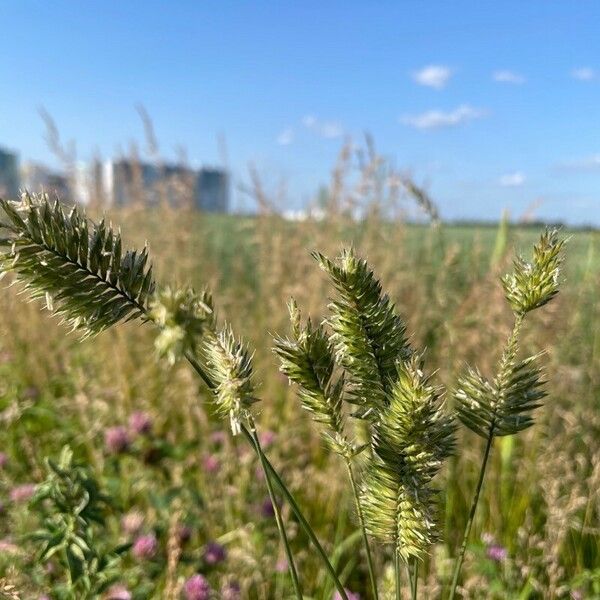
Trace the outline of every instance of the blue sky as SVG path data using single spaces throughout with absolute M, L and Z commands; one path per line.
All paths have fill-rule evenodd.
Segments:
M 216 164 L 220 159 L 218 135 L 226 138 L 230 166 L 239 181 L 246 177 L 248 163 L 254 162 L 269 186 L 286 180 L 291 207 L 298 207 L 328 178 L 341 144 L 348 135 L 359 141 L 364 131 L 372 132 L 379 150 L 399 168 L 411 171 L 418 182 L 426 182 L 444 217 L 496 219 L 506 206 L 517 219 L 535 201 L 539 217 L 600 224 L 600 3 L 583 1 L 475 2 L 379 1 L 165 2 L 126 2 L 0 0 L 1 45 L 0 62 L 0 145 L 18 149 L 22 158 L 54 163 L 46 146 L 38 108 L 43 105 L 54 117 L 64 138 L 77 140 L 78 156 L 85 161 L 99 151 L 105 158 L 128 149 L 131 140 L 143 141 L 142 127 L 134 106 L 142 102 L 152 116 L 163 155 L 174 159 L 178 145 L 186 147 L 191 161 Z

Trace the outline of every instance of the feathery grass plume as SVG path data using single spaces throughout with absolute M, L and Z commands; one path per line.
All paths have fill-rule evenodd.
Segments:
M 152 275 L 152 267 L 147 267 L 148 250 L 123 252 L 120 233 L 116 232 L 103 220 L 96 224 L 91 223 L 80 209 L 74 208 L 67 214 L 57 199 L 52 203 L 46 194 L 32 195 L 25 193 L 19 203 L 0 199 L 0 206 L 8 220 L 0 223 L 0 228 L 8 234 L 0 240 L 3 251 L 0 257 L 0 268 L 4 271 L 13 271 L 33 298 L 45 298 L 47 307 L 63 317 L 73 329 L 82 331 L 85 336 L 96 334 L 122 320 L 130 320 L 145 314 L 149 297 L 153 294 L 155 285 Z
M 477 370 L 469 367 L 467 373 L 460 378 L 454 395 L 458 416 L 464 425 L 482 437 L 511 435 L 531 426 L 534 422 L 530 412 L 541 406 L 540 402 L 546 395 L 543 389 L 544 382 L 541 368 L 536 364 L 540 354 L 517 360 L 520 330 L 526 314 L 550 302 L 558 294 L 559 276 L 564 240 L 559 239 L 557 230 L 546 230 L 534 247 L 533 262 L 529 263 L 520 257 L 514 262 L 514 271 L 503 277 L 502 282 L 509 303 L 515 315 L 515 325 L 502 356 L 496 377 L 490 383 Z
M 249 407 L 259 400 L 255 395 L 255 386 L 253 380 L 252 356 L 243 342 L 237 340 L 230 326 L 225 326 L 220 332 L 207 332 L 203 341 L 203 351 L 208 374 L 215 384 L 214 395 L 218 413 L 224 417 L 229 417 L 233 434 L 237 435 L 241 430 L 241 423 L 246 420 L 249 415 Z
M 547 395 L 543 389 L 542 369 L 535 364 L 540 355 L 534 355 L 519 361 L 515 360 L 514 354 L 506 350 L 503 359 L 505 366 L 501 368 L 501 372 L 491 383 L 484 378 L 478 370 L 469 367 L 467 373 L 460 378 L 455 393 L 457 415 L 463 424 L 481 437 L 511 435 L 530 427 L 534 421 L 529 412 L 541 406 L 540 401 Z
M 431 376 L 424 375 L 422 355 L 414 354 L 411 358 L 396 365 L 397 377 L 390 390 L 389 405 L 380 412 L 378 421 L 373 427 L 372 455 L 366 468 L 366 477 L 363 484 L 362 501 L 368 531 L 381 542 L 393 544 L 397 554 L 406 562 L 412 559 L 422 559 L 426 554 L 430 545 L 438 538 L 436 492 L 430 483 L 454 448 L 454 423 L 452 418 L 445 413 L 440 391 L 430 384 Z
M 355 417 L 374 419 L 378 411 L 387 405 L 387 395 L 397 378 L 396 362 L 409 358 L 410 352 L 404 321 L 395 313 L 395 307 L 387 295 L 383 294 L 381 285 L 365 260 L 357 257 L 352 249 L 343 251 L 338 261 L 334 262 L 319 253 L 312 253 L 320 266 L 329 276 L 340 297 L 329 304 L 332 315 L 330 319 L 337 356 L 347 374 L 348 387 L 347 400 L 359 406 Z
M 214 325 L 214 311 L 212 298 L 209 292 L 205 291 L 197 293 L 190 287 L 177 289 L 168 286 L 157 291 L 150 304 L 149 317 L 160 328 L 160 332 L 155 341 L 155 347 L 159 356 L 167 359 L 172 364 L 187 352 L 196 353 L 198 343 L 206 331 Z
M 520 256 L 515 259 L 513 272 L 503 277 L 502 282 L 506 296 L 515 314 L 523 314 L 547 304 L 558 292 L 560 266 L 562 262 L 562 250 L 566 240 L 560 239 L 557 229 L 547 229 L 541 236 L 540 241 L 534 246 L 532 263 L 528 262 Z
M 333 375 L 336 366 L 333 346 L 326 332 L 321 324 L 314 326 L 310 318 L 303 327 L 300 312 L 293 298 L 288 304 L 292 328 L 292 338 L 276 337 L 274 350 L 280 359 L 280 370 L 294 383 L 299 386 L 299 396 L 304 408 L 311 413 L 315 421 L 324 425 L 322 433 L 327 444 L 334 452 L 349 458 L 357 451 L 345 436 L 342 407 L 344 383 L 342 375 L 336 380 Z
M 529 263 L 520 257 L 515 260 L 513 272 L 503 277 L 502 282 L 506 297 L 514 313 L 514 326 L 501 357 L 497 373 L 491 382 L 485 379 L 478 370 L 469 367 L 467 373 L 459 379 L 454 396 L 458 417 L 465 426 L 487 441 L 483 456 L 478 479 L 458 556 L 455 564 L 449 599 L 452 600 L 455 596 L 468 541 L 475 515 L 493 442 L 495 437 L 513 435 L 531 426 L 534 422 L 531 412 L 541 406 L 540 402 L 546 394 L 543 389 L 544 382 L 540 367 L 536 364 L 539 354 L 521 360 L 517 359 L 520 334 L 523 322 L 528 313 L 548 303 L 557 295 L 560 275 L 560 266 L 563 260 L 562 251 L 565 241 L 559 238 L 557 230 L 546 230 L 541 236 L 533 251 L 533 262 Z

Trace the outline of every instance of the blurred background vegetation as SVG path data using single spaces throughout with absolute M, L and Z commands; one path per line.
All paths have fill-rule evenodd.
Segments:
M 255 457 L 212 416 L 209 397 L 184 363 L 169 367 L 154 360 L 152 331 L 142 326 L 122 326 L 81 343 L 49 316 L 38 303 L 23 303 L 15 286 L 0 290 L 0 512 L 0 575 L 8 595 L 13 585 L 22 598 L 36 598 L 49 591 L 54 577 L 52 563 L 40 564 L 34 559 L 35 545 L 24 537 L 36 527 L 37 517 L 27 510 L 27 485 L 46 478 L 45 457 L 57 457 L 65 443 L 89 466 L 112 501 L 105 525 L 105 539 L 126 543 L 154 535 L 157 545 L 149 552 L 126 552 L 120 582 L 134 598 L 180 598 L 185 579 L 201 570 L 218 597 L 285 598 L 292 592 L 271 509 Z M 436 382 L 452 388 L 466 361 L 491 374 L 512 323 L 498 280 L 518 250 L 528 251 L 539 235 L 540 225 L 508 223 L 457 226 L 440 222 L 432 201 L 406 177 L 400 188 L 373 158 L 357 172 L 335 167 L 330 188 L 323 191 L 318 219 L 285 220 L 255 178 L 252 190 L 260 210 L 253 216 L 203 214 L 182 206 L 147 206 L 142 202 L 107 213 L 132 247 L 149 243 L 158 282 L 210 287 L 220 315 L 256 349 L 255 363 L 262 400 L 259 418 L 267 453 L 284 476 L 339 569 L 347 588 L 369 599 L 367 573 L 342 462 L 324 450 L 321 440 L 278 369 L 271 334 L 288 332 L 287 300 L 293 295 L 304 312 L 318 319 L 326 314 L 327 281 L 310 256 L 311 249 L 333 255 L 349 244 L 371 263 L 407 323 L 415 346 L 427 349 L 428 366 L 437 369 Z M 564 231 L 569 235 L 564 285 L 556 302 L 534 316 L 524 332 L 524 352 L 547 350 L 548 397 L 534 427 L 517 438 L 500 439 L 492 458 L 465 563 L 462 593 L 465 598 L 600 598 L 600 330 L 597 326 L 600 309 L 600 234 L 595 231 Z M 444 537 L 422 569 L 421 598 L 439 598 L 450 577 L 451 553 L 460 543 L 482 451 L 482 440 L 461 427 L 457 453 L 439 485 L 444 491 Z M 284 505 L 307 597 L 332 599 L 331 584 Z M 417 201 L 426 218 L 417 224 L 404 219 L 403 203 Z M 381 573 L 390 559 L 380 548 L 375 555 Z M 114 427 L 122 427 L 123 444 L 115 444 Z M 103 210 L 92 202 L 89 213 L 95 218 Z M 217 561 L 206 556 L 218 544 Z M 141 412 L 148 426 L 138 426 Z

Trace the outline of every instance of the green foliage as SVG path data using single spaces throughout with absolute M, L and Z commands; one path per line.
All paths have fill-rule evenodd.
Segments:
M 206 330 L 214 325 L 214 309 L 211 295 L 208 291 L 196 292 L 189 287 L 179 289 L 166 286 L 157 292 L 151 302 L 149 316 L 152 321 L 160 328 L 160 332 L 155 341 L 155 346 L 159 356 L 165 358 L 172 364 L 187 352 L 196 353 L 198 344 Z
M 226 326 L 217 333 L 211 331 L 205 335 L 203 346 L 203 352 L 208 373 L 215 385 L 214 395 L 218 413 L 224 417 L 229 417 L 232 431 L 235 435 L 241 431 L 241 424 L 247 417 L 249 407 L 257 401 L 253 379 L 252 357 L 246 345 L 242 342 L 237 340 L 230 326 Z
M 42 528 L 28 537 L 40 544 L 39 560 L 45 562 L 53 558 L 57 560 L 66 574 L 64 582 L 56 587 L 55 592 L 58 598 L 73 599 L 77 598 L 96 597 L 115 581 L 119 574 L 118 568 L 120 548 L 105 552 L 100 549 L 105 545 L 94 529 L 103 527 L 108 498 L 100 490 L 97 482 L 87 467 L 74 463 L 72 451 L 67 447 L 63 447 L 58 463 L 47 458 L 48 477 L 38 487 L 31 503 L 43 518 Z
M 422 372 L 422 358 L 415 354 L 409 360 L 397 364 L 397 376 L 390 393 L 388 406 L 380 412 L 380 418 L 374 426 L 372 446 L 373 452 L 365 468 L 366 478 L 363 487 L 362 499 L 367 527 L 370 533 L 381 541 L 393 544 L 396 552 L 406 561 L 412 558 L 423 558 L 430 546 L 439 536 L 436 514 L 435 491 L 429 484 L 452 451 L 454 444 L 454 426 L 452 418 L 445 413 L 439 390 L 430 384 L 430 377 Z
M 558 292 L 560 266 L 563 260 L 561 252 L 565 243 L 565 239 L 559 239 L 558 231 L 549 229 L 544 232 L 533 250 L 533 259 L 530 263 L 520 256 L 514 261 L 514 268 L 513 272 L 503 277 L 502 282 L 506 297 L 515 313 L 523 315 L 528 312 L 540 307 L 552 300 Z
M 333 300 L 329 305 L 332 313 L 330 321 L 334 334 L 333 339 L 338 357 L 347 374 L 348 389 L 347 400 L 360 406 L 355 415 L 362 418 L 376 418 L 377 411 L 385 407 L 387 403 L 387 395 L 397 376 L 396 363 L 410 356 L 410 349 L 405 335 L 406 329 L 404 322 L 395 312 L 393 304 L 387 295 L 383 294 L 381 285 L 364 259 L 356 258 L 354 250 L 344 250 L 338 261 L 334 262 L 319 253 L 313 255 L 330 278 L 339 296 L 337 300 Z
M 74 329 L 81 330 L 85 336 L 95 334 L 120 321 L 133 319 L 145 314 L 149 297 L 153 294 L 155 285 L 152 275 L 152 267 L 147 267 L 148 250 L 123 252 L 120 233 L 116 232 L 103 220 L 98 224 L 92 224 L 76 206 L 67 215 L 58 200 L 51 204 L 47 195 L 34 195 L 24 194 L 20 203 L 0 199 L 0 205 L 9 221 L 0 224 L 7 235 L 0 242 L 3 251 L 0 256 L 0 265 L 3 271 L 13 271 L 33 298 L 45 298 L 47 307 L 63 317 Z

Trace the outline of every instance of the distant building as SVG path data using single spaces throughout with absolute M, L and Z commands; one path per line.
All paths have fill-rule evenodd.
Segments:
M 134 203 L 148 203 L 152 204 L 156 202 L 156 183 L 159 179 L 159 171 L 155 165 L 127 159 L 121 159 L 104 162 L 102 177 L 107 203 L 114 206 L 124 206 Z
M 42 165 L 35 163 L 27 162 L 22 165 L 21 172 L 21 188 L 30 192 L 35 193 L 45 192 L 52 196 L 57 196 L 62 202 L 71 202 L 72 199 L 70 191 L 68 178 L 61 174 L 52 171 Z
M 20 182 L 19 169 L 19 160 L 17 154 L 0 148 L 0 197 L 16 199 L 19 193 Z
M 184 166 L 171 164 L 157 165 L 125 159 L 115 161 L 108 161 L 103 165 L 102 180 L 105 197 L 109 205 L 124 206 L 134 203 L 150 204 L 151 205 L 166 202 L 174 206 L 183 206 L 191 203 L 199 210 L 210 212 L 227 212 L 229 205 L 229 178 L 224 170 L 204 168 L 196 171 Z
M 210 212 L 228 212 L 229 208 L 229 177 L 227 172 L 221 169 L 213 168 L 202 168 L 197 173 L 195 194 L 196 204 L 196 208 L 203 211 Z

